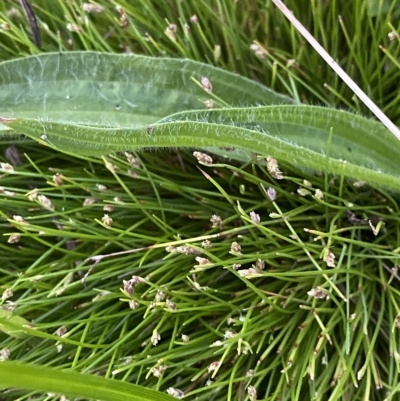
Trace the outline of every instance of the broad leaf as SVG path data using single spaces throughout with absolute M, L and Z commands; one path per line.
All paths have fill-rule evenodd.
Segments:
M 278 94 L 255 82 L 217 68 L 190 60 L 163 58 L 157 58 L 135 55 L 122 55 L 92 52 L 69 52 L 65 53 L 48 53 L 0 63 L 0 116 L 4 118 L 14 117 L 101 126 L 139 128 L 155 122 L 159 119 L 180 111 L 205 108 L 204 101 L 211 99 L 222 108 L 227 104 L 234 106 L 293 103 L 291 99 Z M 212 95 L 205 91 L 193 79 L 200 82 L 203 76 L 209 79 L 213 87 Z
M 152 147 L 179 147 L 206 148 L 234 159 L 243 160 L 270 155 L 296 166 L 346 176 L 400 191 L 400 174 L 394 162 L 400 153 L 400 143 L 380 123 L 343 111 L 326 108 L 290 104 L 290 100 L 254 82 L 209 66 L 187 60 L 161 59 L 140 56 L 77 52 L 72 53 L 35 56 L 0 64 L 0 120 L 10 129 L 3 134 L 23 133 L 48 146 L 77 155 L 100 155 L 119 151 Z M 204 110 L 204 102 L 211 99 L 224 109 Z M 198 84 L 206 76 L 213 86 L 212 93 Z

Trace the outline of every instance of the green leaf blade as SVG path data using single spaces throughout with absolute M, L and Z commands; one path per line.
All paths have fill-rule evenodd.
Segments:
M 399 176 L 400 172 L 396 163 L 393 162 L 400 156 L 400 143 L 382 124 L 346 111 L 314 106 L 285 105 L 283 106 L 271 106 L 251 108 L 240 108 L 191 112 L 185 112 L 169 117 L 165 120 L 201 121 L 215 124 L 230 125 L 234 120 L 235 126 L 266 133 L 266 137 L 274 137 L 299 149 L 304 148 L 323 155 L 327 155 L 328 141 L 331 128 L 333 133 L 328 156 L 335 159 L 344 161 L 373 170 Z M 265 154 L 265 150 L 261 146 L 259 152 Z
M 344 168 L 344 159 L 332 157 L 327 158 L 323 149 L 313 148 L 312 142 L 313 138 L 302 138 L 303 144 L 293 142 L 268 133 L 268 124 L 263 120 L 264 128 L 267 132 L 262 132 L 232 125 L 219 124 L 211 122 L 179 120 L 172 122 L 161 122 L 152 126 L 151 132 L 145 129 L 114 129 L 41 122 L 34 120 L 16 120 L 8 124 L 18 130 L 22 130 L 29 136 L 51 147 L 75 154 L 97 156 L 108 153 L 134 149 L 168 147 L 183 147 L 198 148 L 214 147 L 218 148 L 228 146 L 244 150 L 248 157 L 254 159 L 258 156 L 266 156 L 271 155 L 282 161 L 294 164 L 300 167 L 317 171 L 323 170 L 329 173 L 339 175 L 343 173 L 348 177 L 384 186 L 400 191 L 400 174 L 395 170 L 387 172 L 360 164 L 347 162 Z M 323 131 L 324 121 L 314 120 L 315 133 L 319 128 L 324 135 L 329 135 L 329 127 Z M 386 160 L 382 152 L 382 168 L 390 170 L 390 160 Z M 302 106 L 292 109 L 294 118 L 303 113 Z M 337 145 L 337 151 L 345 149 L 348 143 L 339 141 Z M 354 153 L 362 152 L 363 147 L 357 147 L 357 143 L 352 143 Z M 289 130 L 295 127 L 289 120 L 285 128 Z M 272 107 L 279 114 L 283 106 Z M 271 129 L 277 125 L 273 118 L 270 122 Z M 224 113 L 230 113 L 230 109 L 218 111 Z M 226 156 L 231 156 L 227 150 Z M 205 120 L 203 115 L 200 120 Z M 380 151 L 385 152 L 384 147 Z M 363 154 L 364 158 L 369 155 Z M 325 145 L 325 141 L 320 142 Z
M 12 362 L 0 362 L 0 387 L 5 388 L 11 387 L 44 392 L 52 392 L 68 396 L 107 401 L 171 401 L 175 399 L 168 395 L 157 391 L 133 384 L 108 379 L 93 375 L 81 374 L 71 371 L 60 371 L 53 368 L 32 365 Z
M 400 190 L 400 173 L 394 161 L 400 153 L 400 143 L 380 123 L 343 111 L 311 106 L 295 105 L 293 101 L 249 80 L 207 65 L 187 60 L 154 58 L 132 55 L 120 55 L 91 52 L 73 52 L 39 55 L 0 64 L 0 121 L 10 129 L 2 134 L 22 133 L 46 145 L 74 155 L 96 156 L 133 149 L 171 147 L 212 148 L 216 153 L 240 160 L 252 160 L 256 155 L 264 157 L 270 155 L 278 159 L 301 167 L 333 174 L 344 174 L 348 177 Z M 202 88 L 198 81 L 207 76 L 213 86 L 212 93 Z M 205 110 L 204 102 L 211 99 L 224 107 L 220 109 Z M 236 148 L 236 152 L 220 151 L 227 146 Z
M 205 109 L 204 101 L 213 97 L 194 82 L 192 78 L 200 81 L 202 77 L 207 77 L 213 85 L 213 95 L 232 106 L 283 103 L 293 103 L 291 99 L 276 93 L 257 83 L 214 67 L 186 59 L 154 58 L 136 55 L 122 55 L 92 52 L 72 52 L 68 53 L 49 53 L 0 63 L 0 116 L 7 118 L 17 117 L 102 126 L 138 128 L 153 123 L 167 115 L 186 110 Z

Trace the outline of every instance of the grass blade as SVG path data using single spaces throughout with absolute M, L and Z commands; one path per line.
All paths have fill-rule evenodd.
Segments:
M 81 397 L 87 399 L 94 399 L 106 401 L 170 401 L 174 398 L 160 392 L 136 385 L 108 379 L 93 375 L 81 374 L 70 371 L 60 371 L 46 367 L 10 362 L 2 362 L 0 365 L 0 386 L 3 388 L 12 387 L 45 392 L 52 392 L 73 397 Z

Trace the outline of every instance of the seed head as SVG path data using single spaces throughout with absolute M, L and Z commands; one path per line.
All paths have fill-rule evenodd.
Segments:
M 8 360 L 10 356 L 10 352 L 9 348 L 4 348 L 0 350 L 0 362 L 2 362 Z
M 192 15 L 190 18 L 190 22 L 193 24 L 198 24 L 198 17 L 196 15 Z
M 11 244 L 16 243 L 18 243 L 20 241 L 21 235 L 20 233 L 14 233 L 10 235 L 7 241 L 7 242 Z
M 366 183 L 366 181 L 357 181 L 353 183 L 353 186 L 357 188 L 359 188 L 363 187 Z
M 133 285 L 138 285 L 136 284 L 144 283 L 145 281 L 145 279 L 140 276 L 134 275 L 133 275 L 130 281 L 131 281 Z M 146 278 L 147 280 L 147 277 Z
M 208 368 L 208 371 L 209 373 L 213 371 L 217 371 L 220 367 L 222 364 L 222 362 L 220 361 L 216 361 L 212 363 L 211 363 Z
M 84 3 L 82 6 L 84 11 L 88 13 L 100 13 L 104 11 L 104 7 L 96 3 Z
M 256 401 L 257 399 L 257 392 L 254 386 L 249 386 L 247 389 L 247 391 L 249 395 L 251 401 Z
M 52 179 L 53 179 L 54 184 L 57 186 L 62 186 L 63 184 L 63 178 L 62 174 L 58 173 L 54 175 Z
M 10 24 L 8 23 L 1 23 L 0 26 L 0 31 L 3 30 L 5 31 L 10 30 L 12 29 Z
M 195 259 L 198 263 L 200 265 L 206 265 L 210 264 L 210 262 L 207 258 L 197 257 Z
M 197 159 L 200 163 L 207 165 L 211 165 L 213 163 L 213 159 L 208 155 L 204 153 L 196 151 L 192 153 Z
M 305 197 L 306 196 L 311 195 L 311 192 L 308 190 L 304 188 L 301 187 L 297 189 L 297 193 L 301 196 Z
M 161 364 L 161 365 L 151 368 L 151 372 L 155 377 L 159 378 L 167 368 L 167 366 Z
M 6 288 L 3 293 L 2 296 L 2 301 L 3 301 L 13 296 L 13 292 L 12 288 Z
M 207 249 L 212 247 L 212 245 L 211 241 L 207 240 L 204 240 L 201 245 L 204 249 Z
M 13 220 L 17 222 L 17 223 L 24 224 L 28 224 L 26 220 L 21 216 L 17 215 L 14 215 L 13 218 Z
M 20 12 L 17 8 L 13 7 L 6 12 L 7 17 L 10 19 L 16 19 L 21 17 L 21 13 Z
M 33 202 L 37 197 L 38 193 L 38 188 L 36 188 L 34 189 L 27 194 L 29 200 Z
M 123 281 L 123 288 L 126 294 L 130 297 L 133 295 L 134 291 L 134 286 L 133 286 L 131 281 L 129 279 L 128 281 L 124 280 Z
M 209 99 L 207 100 L 205 100 L 204 103 L 207 109 L 211 109 L 215 108 L 215 104 L 213 100 Z
M 320 200 L 322 201 L 324 198 L 323 192 L 319 189 L 316 189 L 315 192 L 315 197 Z
M 201 78 L 201 85 L 204 90 L 210 93 L 212 93 L 212 85 L 210 81 L 207 77 L 203 76 Z
M 103 218 L 102 216 L 102 221 L 106 227 L 110 227 L 112 226 L 113 220 L 108 214 L 104 214 Z
M 0 169 L 5 171 L 9 173 L 15 172 L 14 171 L 14 167 L 8 163 L 0 163 Z
M 249 279 L 258 277 L 262 277 L 262 274 L 253 268 L 248 268 L 250 269 L 246 269 L 238 270 L 238 274 L 242 277 L 248 278 Z
M 258 58 L 263 59 L 268 55 L 268 52 L 258 44 L 258 43 L 254 41 L 250 46 L 250 48 Z
M 159 333 L 158 334 L 157 329 L 154 329 L 151 337 L 151 341 L 153 346 L 156 346 L 161 339 L 161 337 Z
M 86 198 L 83 203 L 84 208 L 85 207 L 93 204 L 96 203 L 96 199 L 92 198 Z
M 167 390 L 167 393 L 172 396 L 176 398 L 180 399 L 184 397 L 184 392 L 182 390 L 171 387 L 170 386 Z
M 68 23 L 66 27 L 70 32 L 79 33 L 81 33 L 82 32 L 82 28 L 77 25 L 78 24 L 72 23 Z
M 210 220 L 212 224 L 212 228 L 218 228 L 222 229 L 222 221 L 221 217 L 215 214 L 212 216 Z
M 129 300 L 129 305 L 130 309 L 132 309 L 133 310 L 138 308 L 139 307 L 139 303 L 135 300 L 131 300 L 130 302 Z
M 325 250 L 323 259 L 326 263 L 328 267 L 335 267 L 335 256 L 327 247 Z
M 279 168 L 277 160 L 270 156 L 268 156 L 267 159 L 267 169 L 269 173 L 270 173 L 272 177 L 279 180 L 283 179 L 283 175 Z
M 119 5 L 115 7 L 120 15 L 119 23 L 122 28 L 126 28 L 129 26 L 129 22 L 128 18 L 126 14 L 126 11 Z
M 229 339 L 234 337 L 238 334 L 235 332 L 230 330 L 226 330 L 224 334 L 224 339 Z
M 255 264 L 256 269 L 261 270 L 263 270 L 265 267 L 265 261 L 261 259 L 257 259 L 256 263 Z
M 157 290 L 156 297 L 155 295 L 155 300 L 156 302 L 160 302 L 164 300 L 166 296 L 164 292 L 160 290 Z
M 45 208 L 51 211 L 54 211 L 54 206 L 50 200 L 50 199 L 43 195 L 38 195 L 37 198 L 38 202 Z
M 177 25 L 175 24 L 171 24 L 166 28 L 165 33 L 169 38 L 171 41 L 176 42 Z
M 266 192 L 267 195 L 269 199 L 273 202 L 275 201 L 276 197 L 276 190 L 274 188 L 270 187 L 269 187 Z
M 232 252 L 240 254 L 241 252 L 241 248 L 240 244 L 235 241 L 233 242 L 232 242 L 231 246 L 231 250 Z
M 186 245 L 178 247 L 177 246 L 176 250 L 179 254 L 180 253 L 188 255 L 200 255 L 202 251 L 195 248 L 189 245 Z
M 177 308 L 175 303 L 169 299 L 166 300 L 166 305 L 167 309 L 172 310 L 170 311 L 175 311 Z
M 112 212 L 114 210 L 115 206 L 112 204 L 106 204 L 105 206 L 104 204 L 103 211 L 108 212 Z
M 322 299 L 326 298 L 328 294 L 327 293 L 324 289 L 318 286 L 319 287 L 314 288 L 307 292 L 308 295 L 314 298 L 318 299 Z
M 260 222 L 260 216 L 256 213 L 253 211 L 250 212 L 250 217 L 252 221 L 256 224 L 259 224 Z
M 62 337 L 67 333 L 67 328 L 65 326 L 61 326 L 58 330 L 57 328 L 56 334 L 57 336 Z
M 105 185 L 97 183 L 96 186 L 99 191 L 104 192 L 108 190 L 108 189 Z
M 128 162 L 134 167 L 139 169 L 140 167 L 140 163 L 139 159 L 134 156 L 128 152 L 126 152 L 124 153 Z

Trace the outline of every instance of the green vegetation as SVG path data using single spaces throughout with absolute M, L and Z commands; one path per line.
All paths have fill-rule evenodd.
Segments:
M 0 204 L 2 241 L 0 245 L 2 307 L 0 317 L 0 358 L 94 375 L 138 385 L 191 400 L 397 400 L 399 388 L 400 356 L 399 344 L 400 310 L 399 284 L 400 218 L 398 195 L 372 183 L 347 181 L 345 172 L 332 176 L 321 166 L 321 175 L 289 164 L 264 163 L 237 163 L 215 158 L 213 166 L 200 166 L 191 153 L 180 149 L 80 157 L 60 153 L 24 137 L 4 137 Z M 37 0 L 34 9 L 39 22 L 43 51 L 90 50 L 195 59 L 241 74 L 305 104 L 337 107 L 368 117 L 372 116 L 269 1 L 148 1 L 99 1 L 103 11 L 89 14 L 79 2 Z M 394 1 L 386 10 L 365 1 L 315 0 L 306 7 L 300 1 L 292 0 L 285 3 L 337 61 L 396 124 L 400 125 L 399 9 Z M 40 53 L 31 40 L 28 24 L 11 0 L 0 4 L 1 61 Z M 37 389 L 48 393 L 31 393 L 32 385 L 3 391 L 2 400 L 55 400 L 64 397 L 45 386 L 46 374 L 37 373 Z M 13 380 L 20 367 L 21 387 L 32 378 L 23 366 L 1 362 L 0 386 L 17 386 Z M 65 395 L 76 396 L 79 380 L 74 384 L 64 378 Z M 54 372 L 55 381 L 64 380 Z

